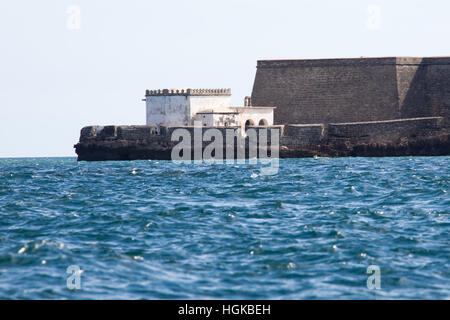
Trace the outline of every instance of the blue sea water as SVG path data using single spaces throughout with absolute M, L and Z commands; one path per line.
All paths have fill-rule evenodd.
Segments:
M 392 158 L 280 159 L 278 175 L 262 176 L 258 165 L 178 164 L 167 161 L 147 161 L 79 163 L 73 158 L 0 159 L 0 299 L 398 299 L 450 299 L 450 234 L 449 157 Z M 68 266 L 81 267 L 80 290 L 68 290 Z M 379 266 L 381 289 L 369 290 L 367 268 L 372 265 Z

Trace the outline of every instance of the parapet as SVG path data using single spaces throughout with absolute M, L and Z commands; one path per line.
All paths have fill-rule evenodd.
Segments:
M 146 96 L 204 96 L 231 96 L 231 88 L 207 89 L 203 89 L 181 88 L 176 88 L 174 89 L 164 89 L 150 90 L 146 90 Z
M 409 65 L 450 65 L 450 57 L 361 57 L 359 58 L 345 58 L 323 59 L 295 59 L 273 60 L 261 60 L 257 61 L 257 68 L 275 68 L 298 67 L 320 67 L 343 66 L 364 66 Z
M 158 131 L 156 126 L 141 125 L 123 126 L 117 126 L 113 125 L 105 126 L 87 126 L 82 128 L 80 136 L 80 142 L 84 142 L 96 140 L 96 141 L 119 140 L 139 140 L 148 139 L 158 135 Z

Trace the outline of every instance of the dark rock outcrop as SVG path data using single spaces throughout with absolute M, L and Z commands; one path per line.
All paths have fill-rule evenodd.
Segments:
M 397 156 L 429 156 L 450 155 L 450 130 L 446 127 L 442 117 L 419 118 L 351 123 L 286 125 L 287 126 L 253 127 L 258 137 L 264 131 L 268 133 L 267 138 L 268 146 L 265 141 L 258 140 L 256 146 L 259 156 L 266 154 L 266 148 L 269 157 L 277 151 L 280 158 L 321 156 L 328 157 L 363 156 L 368 157 Z M 195 159 L 195 152 L 202 155 L 206 146 L 210 145 L 211 141 L 202 141 L 199 146 L 195 146 L 194 140 L 195 134 L 202 136 L 209 129 L 219 130 L 225 139 L 227 130 L 232 130 L 236 135 L 238 128 L 199 128 L 196 134 L 194 127 L 160 127 L 160 131 L 155 126 L 90 126 L 82 129 L 79 142 L 75 146 L 79 161 L 131 160 L 149 159 L 172 160 L 172 148 L 178 145 L 179 141 L 172 141 L 173 132 L 178 129 L 183 129 L 190 134 L 191 139 L 189 143 L 191 147 L 184 150 L 191 155 L 190 159 Z M 231 144 L 234 157 L 251 157 L 256 155 L 249 149 L 250 141 L 250 136 L 241 141 L 241 146 L 235 138 L 231 142 L 223 140 L 221 155 L 225 158 Z M 272 146 L 272 135 L 277 138 Z

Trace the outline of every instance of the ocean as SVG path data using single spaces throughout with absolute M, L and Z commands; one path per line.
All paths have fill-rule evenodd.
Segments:
M 168 161 L 80 162 L 73 158 L 46 158 L 0 159 L 0 299 L 450 299 L 450 157 L 395 157 L 389 158 L 350 158 L 280 159 L 278 174 L 262 175 L 258 164 L 221 164 L 175 163 Z

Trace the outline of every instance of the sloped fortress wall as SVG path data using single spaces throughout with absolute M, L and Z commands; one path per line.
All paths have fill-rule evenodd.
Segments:
M 264 106 L 276 106 L 275 124 L 300 123 L 333 123 L 387 120 L 441 115 L 448 118 L 450 102 L 450 57 L 437 58 L 390 57 L 386 58 L 327 59 L 307 60 L 259 60 L 252 95 L 252 104 Z

